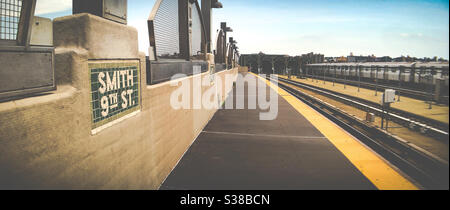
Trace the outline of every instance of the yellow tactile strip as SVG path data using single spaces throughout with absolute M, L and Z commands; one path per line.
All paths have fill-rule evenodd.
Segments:
M 341 128 L 290 94 L 267 81 L 266 82 L 274 90 L 278 89 L 278 93 L 292 106 L 323 134 L 341 153 L 343 153 L 350 162 L 380 190 L 416 190 L 420 189 L 403 176 L 376 154 Z M 259 76 L 254 75 L 263 80 Z

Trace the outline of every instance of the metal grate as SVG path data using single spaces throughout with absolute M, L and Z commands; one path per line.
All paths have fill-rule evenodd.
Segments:
M 154 19 L 154 28 L 156 47 L 156 52 L 158 57 L 169 58 L 178 58 L 180 53 L 179 41 L 178 10 L 178 0 L 163 0 L 158 10 Z
M 201 54 L 201 48 L 202 28 L 200 14 L 200 10 L 199 12 L 194 2 L 191 7 L 192 9 L 192 42 L 191 55 L 194 56 Z
M 18 29 L 20 18 L 21 11 L 22 7 L 22 0 L 0 0 L 0 39 L 3 40 L 16 40 L 17 38 Z

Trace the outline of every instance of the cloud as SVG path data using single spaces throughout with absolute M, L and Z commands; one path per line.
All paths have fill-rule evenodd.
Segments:
M 71 9 L 72 7 L 72 0 L 38 0 L 36 6 L 36 15 L 42 15 L 60 12 L 66 11 Z

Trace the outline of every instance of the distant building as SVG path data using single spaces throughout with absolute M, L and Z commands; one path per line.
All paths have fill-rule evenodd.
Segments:
M 312 53 L 305 54 L 298 56 L 293 57 L 286 55 L 270 55 L 262 53 L 256 54 L 241 55 L 241 66 L 248 66 L 254 69 L 258 69 L 258 65 L 260 67 L 262 59 L 268 59 L 274 62 L 278 59 L 278 64 L 273 67 L 276 69 L 281 66 L 283 60 L 288 60 L 288 67 L 291 69 L 301 68 L 302 66 L 310 64 L 329 63 L 341 63 L 345 62 L 352 63 L 382 62 L 386 63 L 393 62 L 421 62 L 425 63 L 432 62 L 448 63 L 448 60 L 441 58 L 436 57 L 430 58 L 426 57 L 422 58 L 419 58 L 407 56 L 403 56 L 395 58 L 391 58 L 390 56 L 377 57 L 373 55 L 365 56 L 355 56 L 351 52 L 350 56 L 344 57 L 326 57 L 322 54 L 316 54 Z
M 370 62 L 375 59 L 372 58 L 374 57 L 368 56 L 364 56 L 360 55 L 362 56 L 348 56 L 347 58 L 347 62 L 352 62 L 359 63 Z
M 325 57 L 325 62 L 328 63 L 333 63 L 337 62 L 337 59 L 333 57 Z
M 393 60 L 391 57 L 387 56 L 382 56 L 384 57 L 376 58 L 375 57 L 375 62 L 392 62 Z
M 269 54 L 265 54 L 261 52 L 257 54 L 242 54 L 240 57 L 240 65 L 249 67 L 252 72 L 257 73 L 265 66 L 265 71 L 269 71 L 271 70 L 267 70 L 268 66 L 272 66 L 271 69 L 278 73 L 286 69 L 286 63 L 288 63 L 290 57 L 287 55 Z
M 351 56 L 347 56 L 347 62 L 359 63 L 372 62 L 392 62 L 393 60 L 391 57 L 387 56 L 379 57 L 374 56 L 376 55 L 366 56 L 357 56 L 349 55 Z
M 443 58 L 439 58 L 438 61 L 439 62 L 447 62 L 449 61 Z
M 325 61 L 325 56 L 322 54 L 314 54 L 312 51 L 311 53 L 305 54 L 304 54 L 301 56 L 303 61 L 304 61 L 304 64 L 313 64 L 324 63 Z
M 406 62 L 406 57 L 405 56 L 401 56 L 401 57 L 394 58 L 393 61 L 396 62 Z
M 273 72 L 278 74 L 282 74 L 288 71 L 297 76 L 307 64 L 317 64 L 325 62 L 325 56 L 322 54 L 318 54 L 310 53 L 299 56 L 294 57 L 287 55 L 265 54 L 261 52 L 257 54 L 242 54 L 240 57 L 240 66 L 248 66 L 252 72 L 257 73 L 260 71 L 267 71 L 271 63 Z
M 348 59 L 346 57 L 342 56 L 338 58 L 337 57 L 337 62 L 342 63 L 343 63 L 347 62 Z

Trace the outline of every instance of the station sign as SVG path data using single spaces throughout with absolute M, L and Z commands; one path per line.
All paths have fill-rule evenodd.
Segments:
M 140 66 L 139 61 L 105 62 L 89 62 L 89 68 L 91 92 L 92 133 L 94 134 L 116 122 L 140 111 L 141 107 L 140 80 Z

